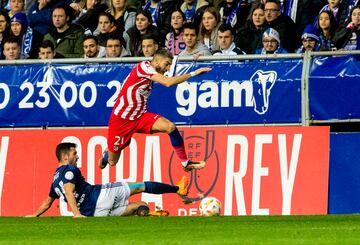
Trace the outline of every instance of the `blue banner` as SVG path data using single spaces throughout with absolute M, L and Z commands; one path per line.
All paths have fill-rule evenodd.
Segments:
M 302 65 L 302 59 L 285 61 L 257 61 L 235 62 L 179 63 L 175 67 L 178 74 L 193 70 L 202 66 L 209 66 L 214 69 L 210 72 L 201 76 L 193 77 L 180 85 L 168 88 L 155 83 L 149 103 L 149 110 L 162 115 L 178 124 L 208 125 L 213 124 L 250 124 L 301 123 L 301 98 L 300 81 Z M 79 65 L 39 64 L 32 65 L 0 66 L 0 72 L 2 76 L 0 82 L 0 127 L 59 126 L 106 126 L 114 103 L 121 88 L 121 84 L 135 64 L 83 64 Z
M 330 137 L 330 158 L 329 181 L 329 199 L 328 210 L 329 214 L 345 214 L 360 213 L 360 178 L 359 180 L 360 172 L 360 133 L 332 133 Z
M 360 109 L 359 105 L 360 101 L 359 97 L 360 85 L 360 62 L 355 56 L 343 56 L 339 57 L 314 58 L 309 79 L 309 92 L 310 114 L 312 120 L 349 119 L 360 119 Z

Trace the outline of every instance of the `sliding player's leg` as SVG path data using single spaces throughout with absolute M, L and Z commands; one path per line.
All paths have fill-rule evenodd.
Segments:
M 188 193 L 188 186 L 189 184 L 187 176 L 183 176 L 179 182 L 175 185 L 171 185 L 159 182 L 149 181 L 134 183 L 128 183 L 130 190 L 130 196 L 133 195 L 138 194 L 143 192 L 153 194 L 175 193 L 179 194 L 181 196 L 186 196 Z
M 140 202 L 133 202 L 129 203 L 125 210 L 122 214 L 122 216 L 136 215 L 139 216 L 148 216 L 149 214 L 149 207 L 147 203 L 142 201 L 138 201 Z

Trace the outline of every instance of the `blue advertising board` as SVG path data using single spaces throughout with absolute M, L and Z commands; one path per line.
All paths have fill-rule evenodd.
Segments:
M 330 150 L 329 196 L 328 210 L 329 214 L 345 214 L 360 213 L 360 178 L 359 180 L 360 172 L 360 133 L 332 133 L 330 136 Z
M 338 119 L 342 120 L 347 119 L 360 119 L 360 106 L 359 108 L 360 98 L 359 94 L 360 88 L 360 62 L 356 56 L 342 56 L 338 57 L 320 57 L 314 58 L 310 73 L 309 82 L 309 94 L 310 114 L 311 120 L 325 120 Z
M 170 88 L 155 83 L 149 103 L 149 110 L 162 115 L 178 124 L 206 125 L 213 124 L 260 124 L 283 123 L 301 123 L 301 86 L 300 81 L 302 65 L 302 59 L 281 61 L 212 62 L 182 63 L 177 64 L 176 69 L 178 74 L 204 66 L 212 66 L 212 71 L 201 76 L 193 77 L 186 82 Z M 123 81 L 135 64 L 113 64 L 81 64 L 77 65 L 55 64 L 48 64 L 5 66 L 0 66 L 0 73 L 7 75 L 0 78 L 0 127 L 59 126 L 106 126 L 110 113 L 121 87 Z

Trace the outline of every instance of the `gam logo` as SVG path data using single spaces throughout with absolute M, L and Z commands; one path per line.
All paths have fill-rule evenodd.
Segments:
M 220 82 L 217 78 L 214 80 L 204 80 L 196 82 L 185 82 L 178 85 L 176 91 L 176 99 L 178 106 L 176 109 L 180 116 L 190 117 L 197 113 L 198 109 L 223 108 L 252 108 L 256 114 L 261 115 L 265 114 L 268 111 L 270 104 L 269 100 L 271 91 L 277 79 L 277 71 L 269 71 L 257 70 L 250 76 L 243 80 L 229 80 L 221 79 Z
M 252 82 L 253 90 L 253 95 L 252 99 L 254 107 L 254 111 L 259 114 L 261 115 L 266 113 L 269 107 L 269 97 L 271 90 L 274 85 L 277 78 L 277 73 L 274 71 L 269 71 L 265 72 L 261 70 L 257 70 L 252 76 L 250 79 L 251 84 Z

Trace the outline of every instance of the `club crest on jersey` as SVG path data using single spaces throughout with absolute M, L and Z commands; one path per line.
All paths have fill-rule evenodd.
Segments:
M 118 151 L 119 147 L 118 146 L 114 146 L 114 151 Z
M 72 180 L 74 177 L 74 176 L 73 172 L 69 171 L 67 172 L 66 172 L 64 177 L 68 180 Z

